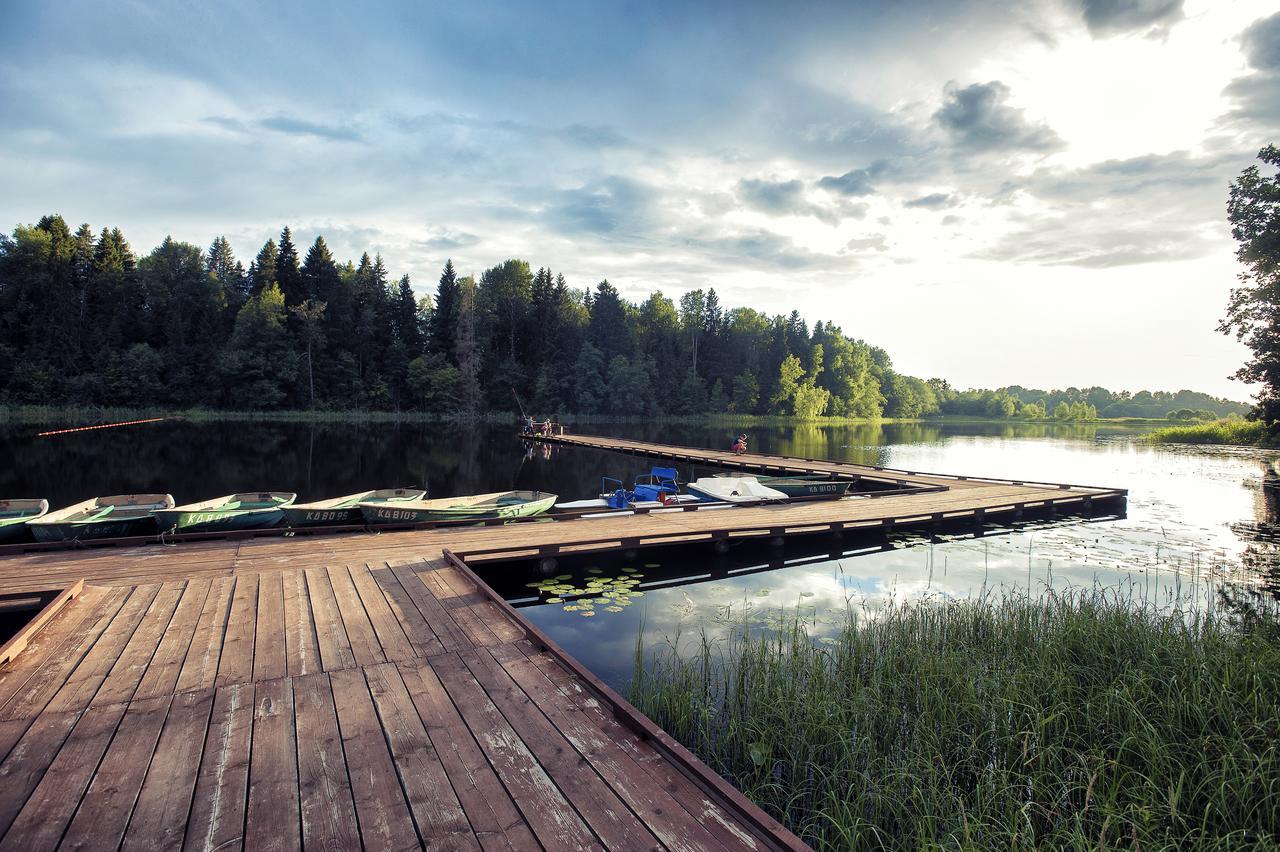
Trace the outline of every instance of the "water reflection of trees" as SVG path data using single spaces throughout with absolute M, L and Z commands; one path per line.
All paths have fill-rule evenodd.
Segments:
M 1243 629 L 1263 632 L 1280 640 L 1280 478 L 1271 462 L 1261 462 L 1262 478 L 1255 494 L 1255 518 L 1231 525 L 1233 532 L 1246 543 L 1240 559 L 1247 581 L 1225 584 L 1219 589 L 1219 600 Z

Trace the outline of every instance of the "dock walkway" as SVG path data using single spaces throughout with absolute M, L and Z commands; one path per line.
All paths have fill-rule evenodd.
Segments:
M 569 521 L 316 536 L 282 536 L 29 553 L 0 558 L 0 596 L 85 586 L 0 671 L 0 849 L 104 848 L 193 849 L 319 847 L 537 849 L 792 849 L 804 845 L 591 675 L 476 577 L 469 565 L 485 560 L 938 523 L 1033 510 L 1077 509 L 1125 499 L 1122 489 L 964 478 L 757 454 L 745 455 L 567 435 L 554 442 L 766 471 L 792 469 L 930 487 L 922 492 L 705 511 L 666 510 Z
M 461 564 L 446 557 L 418 564 L 318 567 L 86 588 L 0 676 L 0 849 L 409 849 L 422 845 L 453 849 L 803 849 L 802 844 L 553 646 L 491 594 Z

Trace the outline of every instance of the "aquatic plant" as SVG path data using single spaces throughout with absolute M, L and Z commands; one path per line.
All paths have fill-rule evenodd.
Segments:
M 1250 446 L 1273 446 L 1277 443 L 1271 426 L 1261 421 L 1249 421 L 1228 418 L 1206 423 L 1165 427 L 1143 436 L 1143 440 L 1154 443 L 1218 444 Z
M 1247 631 L 1203 612 L 1160 611 L 1118 593 L 1096 589 L 1029 597 L 1014 593 L 965 601 L 894 604 L 873 614 L 849 608 L 839 629 L 818 642 L 813 624 L 792 616 L 780 631 L 743 625 L 726 640 L 713 640 L 704 633 L 697 649 L 638 647 L 630 700 L 645 713 L 810 844 L 831 849 L 922 848 L 1258 848 L 1280 844 L 1280 647 L 1265 632 Z

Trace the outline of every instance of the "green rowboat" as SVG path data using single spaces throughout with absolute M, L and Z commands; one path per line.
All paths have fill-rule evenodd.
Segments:
M 368 491 L 341 497 L 301 504 L 294 504 L 283 508 L 284 524 L 290 527 L 355 525 L 364 523 L 364 516 L 360 507 L 360 503 L 371 503 L 396 505 L 404 502 L 421 500 L 425 495 L 425 490 L 398 488 Z
M 207 501 L 169 508 L 155 513 L 160 530 L 165 533 L 219 532 L 273 527 L 283 519 L 283 507 L 291 505 L 296 498 L 296 494 L 284 492 L 247 492 L 218 497 Z
M 481 520 L 492 518 L 512 518 L 536 516 L 546 512 L 558 500 L 558 495 L 537 491 L 508 491 L 487 494 L 391 503 L 362 502 L 358 504 L 368 524 L 413 523 L 430 521 Z
M 27 522 L 27 526 L 37 541 L 64 541 L 130 537 L 155 534 L 158 530 L 153 512 L 173 508 L 174 498 L 166 494 L 133 494 L 98 497 L 49 513 Z
M 49 507 L 47 500 L 39 499 L 10 499 L 0 501 L 0 543 L 17 541 L 28 535 L 27 522 L 47 514 Z

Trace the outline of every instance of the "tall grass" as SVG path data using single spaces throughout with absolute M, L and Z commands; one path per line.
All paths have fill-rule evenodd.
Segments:
M 829 849 L 924 848 L 1275 848 L 1280 839 L 1280 647 L 1258 634 L 1244 633 L 1211 616 L 1160 613 L 1096 589 L 1031 600 L 1019 595 L 940 604 L 896 604 L 873 617 L 850 610 L 832 645 L 817 643 L 799 618 L 769 632 L 742 627 L 722 643 L 703 636 L 698 651 L 648 654 L 639 644 L 631 701 L 808 843 Z
M 1236 419 L 1222 419 L 1213 422 L 1200 424 L 1172 426 L 1156 430 L 1144 436 L 1145 440 L 1156 443 L 1218 444 L 1250 446 L 1275 446 L 1275 440 L 1272 427 L 1260 421 L 1248 421 Z

